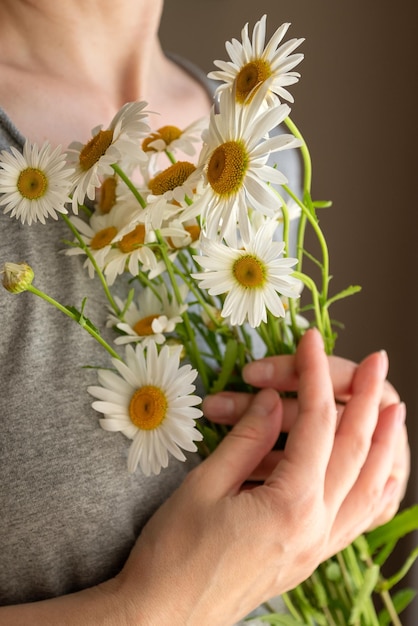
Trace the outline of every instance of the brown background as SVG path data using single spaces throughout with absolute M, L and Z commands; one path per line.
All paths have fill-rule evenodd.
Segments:
M 330 246 L 333 293 L 351 284 L 362 284 L 362 292 L 334 307 L 331 314 L 346 325 L 337 342 L 337 352 L 357 360 L 373 350 L 384 348 L 388 351 L 391 364 L 389 377 L 407 403 L 413 462 L 413 472 L 405 504 L 418 502 L 417 458 L 418 344 L 418 301 L 417 134 L 415 93 L 418 75 L 418 59 L 416 37 L 418 14 L 415 1 L 319 0 L 167 0 L 160 32 L 163 44 L 167 50 L 182 54 L 195 62 L 205 71 L 213 70 L 213 59 L 227 59 L 224 41 L 239 36 L 245 21 L 252 25 L 267 12 L 268 36 L 284 21 L 292 22 L 287 37 L 306 37 L 302 49 L 306 58 L 297 69 L 302 73 L 301 81 L 290 88 L 295 98 L 291 115 L 308 142 L 313 160 L 313 196 L 318 199 L 332 199 L 333 207 L 322 212 L 321 222 Z M 418 599 L 409 613 L 409 626 L 418 625 Z M 416 565 L 408 582 L 418 588 L 418 569 Z M 399 558 L 408 547 L 402 544 L 398 549 Z

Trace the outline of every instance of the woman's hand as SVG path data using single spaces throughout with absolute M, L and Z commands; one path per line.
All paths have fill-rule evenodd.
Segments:
M 281 355 L 258 360 L 247 365 L 243 372 L 245 381 L 257 388 L 273 388 L 280 392 L 288 391 L 297 392 L 299 383 L 296 367 L 296 355 Z M 387 522 L 395 515 L 405 494 L 410 468 L 410 452 L 406 427 L 404 424 L 397 434 L 394 444 L 393 464 L 390 475 L 392 498 L 385 501 L 384 509 L 376 509 L 376 516 L 370 524 L 370 529 Z M 251 394 L 231 392 L 222 392 L 215 395 L 206 397 L 203 404 L 204 413 L 209 420 L 228 425 L 234 425 L 240 420 L 254 399 Z M 336 409 L 338 413 L 338 424 L 342 416 L 346 405 L 352 396 L 352 381 L 359 364 L 337 356 L 328 357 L 331 378 L 334 390 Z M 280 453 L 270 450 L 251 476 L 250 481 L 264 481 L 280 457 Z M 283 416 L 282 431 L 289 432 L 298 414 L 298 403 L 296 398 L 282 398 Z M 399 395 L 389 382 L 385 381 L 379 405 L 380 412 L 388 407 L 400 403 Z M 398 410 L 405 411 L 403 404 Z
M 273 388 L 264 389 L 242 405 L 242 417 L 214 453 L 189 475 L 183 484 L 148 522 L 121 573 L 115 581 L 117 598 L 125 604 L 128 623 L 210 626 L 233 624 L 265 600 L 294 587 L 309 576 L 319 563 L 341 549 L 368 528 L 393 499 L 393 490 L 397 483 L 390 478 L 394 465 L 397 441 L 404 425 L 404 407 L 384 388 L 388 362 L 385 353 L 373 354 L 351 370 L 350 384 L 337 385 L 335 368 L 324 352 L 321 338 L 317 330 L 310 330 L 303 337 L 288 374 L 298 392 L 297 408 L 290 413 Z M 279 433 L 285 426 L 289 433 L 285 451 L 274 453 L 274 463 L 264 477 L 264 482 L 250 490 L 242 488 L 272 448 Z M 337 412 L 333 388 L 346 400 L 343 410 Z M 274 377 L 274 359 L 269 381 L 280 387 Z M 250 371 L 246 376 L 254 381 L 256 375 Z

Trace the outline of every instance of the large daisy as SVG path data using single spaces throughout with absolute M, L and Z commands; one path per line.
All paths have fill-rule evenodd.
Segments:
M 271 184 L 283 184 L 287 182 L 286 176 L 276 168 L 270 166 L 267 162 L 271 153 L 300 146 L 301 142 L 290 134 L 280 134 L 269 138 L 265 136 L 289 115 L 290 109 L 285 103 L 260 112 L 260 108 L 269 81 L 260 89 L 247 107 L 238 107 L 229 91 L 221 92 L 219 104 L 219 113 L 212 111 L 205 147 L 202 151 L 196 172 L 190 176 L 189 182 L 203 183 L 203 190 L 199 187 L 193 203 L 184 213 L 184 219 L 201 215 L 208 238 L 224 237 L 228 230 L 235 229 L 238 222 L 244 241 L 249 239 L 249 229 L 248 208 L 252 208 L 268 216 L 273 216 L 281 205 L 281 201 Z
M 118 373 L 107 370 L 99 371 L 99 381 L 102 386 L 91 386 L 87 391 L 98 400 L 91 405 L 105 416 L 99 421 L 103 429 L 112 432 L 121 432 L 128 438 L 133 440 L 128 453 L 128 472 L 134 472 L 139 465 L 145 475 L 157 474 L 168 465 L 170 455 L 183 462 L 186 458 L 182 450 L 193 452 L 197 449 L 194 442 L 202 439 L 201 433 L 196 429 L 195 420 L 203 414 L 196 406 L 201 400 L 197 395 L 191 395 L 195 389 L 193 383 L 198 373 L 188 365 L 179 366 L 181 347 L 171 348 L 164 346 L 159 354 L 153 342 L 146 350 L 139 344 L 135 349 L 131 346 L 126 346 L 126 363 L 114 358 L 113 364 Z
M 113 174 L 112 165 L 118 163 L 123 159 L 124 163 L 134 165 L 148 159 L 140 146 L 141 139 L 149 132 L 149 125 L 144 121 L 148 114 L 142 110 L 146 107 L 146 102 L 134 102 L 125 104 L 114 117 L 108 128 L 104 130 L 99 126 L 92 130 L 92 138 L 85 144 L 74 142 L 68 147 L 68 161 L 76 167 L 73 177 L 73 193 L 72 198 L 73 210 L 77 214 L 79 204 L 83 204 L 87 195 L 88 200 L 94 201 L 96 191 L 101 185 L 103 177 Z
M 234 85 L 236 100 L 241 104 L 248 103 L 259 86 L 268 79 L 270 80 L 269 90 L 266 95 L 268 102 L 273 103 L 282 98 L 293 103 L 293 97 L 285 87 L 297 82 L 300 77 L 299 73 L 291 71 L 303 58 L 303 53 L 291 54 L 304 40 L 294 38 L 285 43 L 280 45 L 290 25 L 289 23 L 285 23 L 278 28 L 265 46 L 266 28 L 266 14 L 256 24 L 253 31 L 252 42 L 248 33 L 248 24 L 242 29 L 242 43 L 235 39 L 230 42 L 226 42 L 226 48 L 231 60 L 226 62 L 218 60 L 213 63 L 220 69 L 207 74 L 210 78 L 224 82 L 217 89 L 221 91 Z
M 1 151 L 0 170 L 0 205 L 5 206 L 4 213 L 11 213 L 9 215 L 29 224 L 39 221 L 43 224 L 48 216 L 58 220 L 58 213 L 67 213 L 65 203 L 70 201 L 68 194 L 71 186 L 70 178 L 74 170 L 66 166 L 66 159 L 59 146 L 53 150 L 50 144 L 46 141 L 39 149 L 36 144 L 32 145 L 26 140 L 22 153 L 12 146 L 9 151 Z
M 226 294 L 221 313 L 233 325 L 242 325 L 246 320 L 254 328 L 267 321 L 267 309 L 276 317 L 284 317 L 286 312 L 280 296 L 298 297 L 300 290 L 299 281 L 291 276 L 293 267 L 297 262 L 296 258 L 282 257 L 285 245 L 283 242 L 277 242 L 272 239 L 278 223 L 268 220 L 258 229 L 248 243 L 244 242 L 242 247 L 232 248 L 222 243 L 203 238 L 201 242 L 202 255 L 193 257 L 205 271 L 191 276 L 200 282 L 200 287 L 208 290 L 209 294 L 216 296 Z

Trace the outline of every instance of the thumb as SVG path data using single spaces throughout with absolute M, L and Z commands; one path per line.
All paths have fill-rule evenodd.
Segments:
M 209 483 L 211 495 L 217 498 L 238 493 L 241 486 L 248 478 L 266 455 L 272 448 L 279 434 L 282 421 L 282 403 L 280 397 L 274 389 L 264 389 L 254 396 L 254 398 L 241 419 L 234 427 L 208 459 L 204 460 L 205 468 L 205 476 Z

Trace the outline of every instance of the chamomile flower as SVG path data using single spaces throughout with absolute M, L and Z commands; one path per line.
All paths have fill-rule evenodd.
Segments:
M 229 247 L 222 243 L 203 238 L 201 242 L 202 255 L 193 257 L 205 271 L 191 276 L 200 282 L 200 287 L 208 290 L 210 295 L 226 294 L 221 314 L 233 325 L 242 325 L 246 320 L 254 328 L 267 320 L 267 309 L 276 317 L 285 317 L 285 310 L 280 296 L 297 297 L 299 293 L 299 281 L 291 276 L 293 266 L 297 263 L 297 259 L 282 256 L 285 244 L 272 240 L 277 225 L 275 221 L 267 221 L 254 234 L 249 242 L 238 248 Z
M 175 299 L 169 298 L 166 286 L 162 285 L 155 287 L 155 291 L 148 287 L 144 288 L 138 296 L 137 305 L 133 300 L 126 309 L 126 304 L 116 297 L 115 299 L 120 311 L 125 311 L 122 322 L 113 315 L 109 316 L 108 325 L 114 326 L 124 333 L 115 339 L 115 343 L 120 345 L 135 342 L 140 342 L 145 346 L 152 341 L 160 345 L 166 341 L 166 335 L 173 332 L 177 324 L 183 320 L 181 316 L 187 309 L 186 299 L 187 293 L 187 285 L 178 286 L 182 297 L 183 304 L 178 304 Z
M 114 117 L 108 128 L 104 130 L 99 126 L 92 130 L 92 138 L 84 145 L 78 142 L 73 142 L 68 149 L 68 161 L 76 167 L 72 180 L 74 189 L 72 198 L 73 212 L 78 213 L 78 205 L 84 203 L 86 197 L 92 201 L 95 199 L 95 190 L 101 186 L 102 178 L 113 174 L 112 164 L 129 161 L 136 164 L 147 158 L 140 146 L 140 141 L 149 130 L 149 126 L 144 120 L 148 115 L 143 111 L 147 103 L 143 102 L 126 103 Z
M 155 232 L 136 217 L 125 228 L 120 231 L 112 241 L 112 244 L 106 259 L 106 265 L 104 271 L 107 282 L 109 286 L 113 285 L 117 277 L 127 271 L 134 277 L 138 274 L 139 269 L 146 272 L 152 270 L 156 271 L 158 266 L 158 261 L 154 252 L 148 244 L 156 241 Z M 153 276 L 159 275 L 157 271 Z
M 276 168 L 270 166 L 267 162 L 271 153 L 300 146 L 301 142 L 290 134 L 280 134 L 266 139 L 266 134 L 282 122 L 289 115 L 290 109 L 286 103 L 260 112 L 260 107 L 269 81 L 260 89 L 247 107 L 238 107 L 229 91 L 221 92 L 219 104 L 219 113 L 212 111 L 208 132 L 196 172 L 190 178 L 189 182 L 203 180 L 203 189 L 199 188 L 193 203 L 183 214 L 185 219 L 201 215 L 204 227 L 209 238 L 224 237 L 228 230 L 234 230 L 238 224 L 244 240 L 248 240 L 250 233 L 248 209 L 253 209 L 267 216 L 273 216 L 282 203 L 272 184 L 283 184 L 287 182 L 286 176 Z
M 168 465 L 170 455 L 183 462 L 186 458 L 182 450 L 193 452 L 197 449 L 194 442 L 202 439 L 201 433 L 196 429 L 195 420 L 203 414 L 195 406 L 202 400 L 197 396 L 192 394 L 195 390 L 193 383 L 198 373 L 189 365 L 179 366 L 182 346 L 172 347 L 164 346 L 159 354 L 154 343 L 150 343 L 146 350 L 139 343 L 135 349 L 131 346 L 126 346 L 126 362 L 116 359 L 112 360 L 117 373 L 107 370 L 101 370 L 98 375 L 101 386 L 93 386 L 88 389 L 89 393 L 98 400 L 91 405 L 105 416 L 99 420 L 103 429 L 112 432 L 121 432 L 132 441 L 128 455 L 127 463 L 129 472 L 135 472 L 138 464 L 145 475 L 157 474 Z
M 148 187 L 151 193 L 148 197 L 148 201 L 153 201 L 157 197 L 162 196 L 167 200 L 173 200 L 179 203 L 183 202 L 186 197 L 192 198 L 195 185 L 192 175 L 196 171 L 196 166 L 190 162 L 186 161 L 178 161 L 154 176 L 148 183 Z
M 196 148 L 194 144 L 198 144 L 201 140 L 201 136 L 202 132 L 207 125 L 207 118 L 202 118 L 197 120 L 182 130 L 175 126 L 171 125 L 167 125 L 160 128 L 153 132 L 143 140 L 142 147 L 145 152 L 156 152 L 154 153 L 167 152 L 171 153 L 180 152 L 192 157 L 196 152 Z
M 280 45 L 290 25 L 286 22 L 277 29 L 267 44 L 265 46 L 266 28 L 266 14 L 256 24 L 253 31 L 252 42 L 248 33 L 248 24 L 242 29 L 242 43 L 235 39 L 226 43 L 226 48 L 231 60 L 226 62 L 217 60 L 213 63 L 220 69 L 207 74 L 210 78 L 224 82 L 217 89 L 221 91 L 234 86 L 236 101 L 241 104 L 246 104 L 250 101 L 258 87 L 269 78 L 270 83 L 266 98 L 270 104 L 284 99 L 290 102 L 294 101 L 286 87 L 297 82 L 300 77 L 299 73 L 291 71 L 303 58 L 303 53 L 291 54 L 304 40 L 294 38 L 285 43 Z
M 76 216 L 71 216 L 71 222 L 77 230 L 84 243 L 94 258 L 98 266 L 101 270 L 105 267 L 109 254 L 112 249 L 112 244 L 120 232 L 121 234 L 139 210 L 136 203 L 130 203 L 115 205 L 108 213 L 100 214 L 98 211 L 93 213 L 88 223 Z M 79 245 L 75 245 L 65 250 L 66 255 L 73 255 L 86 254 L 85 250 Z M 85 264 L 88 270 L 90 278 L 93 278 L 95 272 L 93 263 L 87 258 Z
M 15 147 L 10 147 L 10 151 L 1 151 L 0 170 L 0 205 L 5 206 L 4 213 L 10 212 L 10 216 L 21 220 L 22 224 L 40 221 L 44 225 L 46 217 L 50 216 L 54 219 L 58 219 L 57 213 L 68 213 L 64 203 L 70 202 L 69 193 L 71 185 L 70 179 L 74 169 L 67 167 L 65 157 L 59 146 L 53 150 L 50 144 L 46 141 L 39 149 L 36 144 L 32 145 L 26 140 L 21 154 Z

